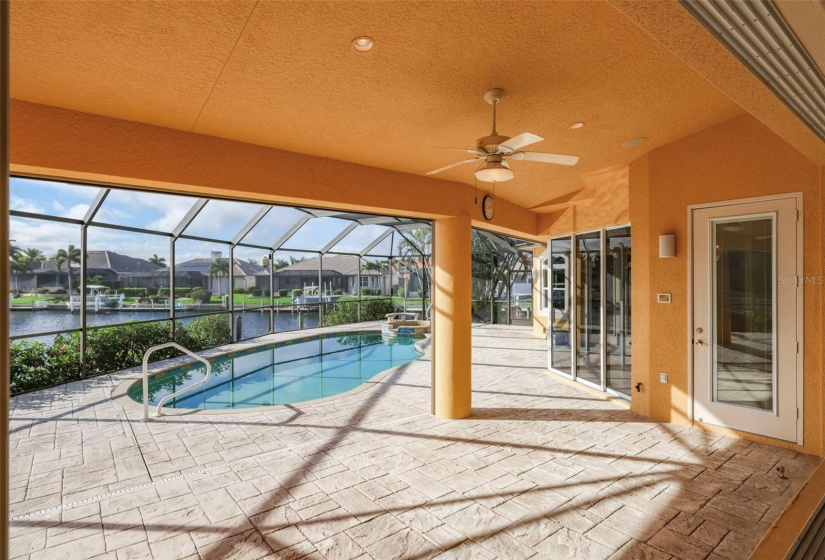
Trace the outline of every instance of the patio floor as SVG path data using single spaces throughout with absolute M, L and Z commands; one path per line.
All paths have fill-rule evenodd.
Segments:
M 63 558 L 249 559 L 264 558 L 420 559 L 427 558 L 634 558 L 661 559 L 745 558 L 821 460 L 789 450 L 649 420 L 546 373 L 545 341 L 533 338 L 529 327 L 480 326 L 473 330 L 473 417 L 452 422 L 430 416 L 430 362 L 422 359 L 398 369 L 367 390 L 320 403 L 245 413 L 171 416 L 143 424 L 140 410 L 122 407 L 110 397 L 113 388 L 132 373 L 106 376 L 14 398 L 11 425 L 11 557 L 56 560 Z M 784 466 L 787 479 L 781 479 L 774 468 Z M 307 333 L 271 336 L 275 341 Z

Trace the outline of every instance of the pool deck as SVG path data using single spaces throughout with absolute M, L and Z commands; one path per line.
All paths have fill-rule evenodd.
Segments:
M 134 372 L 109 375 L 12 398 L 11 439 L 11 558 L 205 559 L 310 558 L 385 559 L 462 558 L 561 558 L 745 559 L 821 459 L 789 450 L 648 419 L 546 372 L 546 342 L 532 337 L 530 328 L 487 325 L 473 329 L 473 416 L 463 420 L 441 420 L 430 415 L 430 362 L 426 357 L 395 369 L 368 389 L 315 403 L 228 414 L 200 413 L 165 417 L 143 424 L 140 409 L 122 406 L 111 397 L 113 389 Z M 307 336 L 306 331 L 266 337 L 269 342 Z M 787 479 L 779 479 L 775 467 L 784 466 Z

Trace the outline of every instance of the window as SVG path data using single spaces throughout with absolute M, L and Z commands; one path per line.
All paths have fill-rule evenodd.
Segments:
M 539 261 L 539 268 L 540 272 L 539 281 L 540 310 L 545 310 L 548 308 L 549 300 L 549 278 L 548 257 L 542 257 Z
M 361 288 L 362 287 L 369 287 L 371 284 L 371 276 L 361 276 L 360 281 Z

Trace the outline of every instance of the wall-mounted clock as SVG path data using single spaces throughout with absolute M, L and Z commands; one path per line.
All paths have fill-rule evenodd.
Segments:
M 488 221 L 492 220 L 494 214 L 495 208 L 495 204 L 494 200 L 490 195 L 485 195 L 482 201 L 482 209 L 483 217 Z

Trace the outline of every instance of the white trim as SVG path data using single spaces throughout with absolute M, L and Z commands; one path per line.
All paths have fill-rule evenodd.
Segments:
M 796 263 L 798 279 L 804 275 L 804 216 L 803 193 L 798 191 L 764 196 L 695 204 L 687 206 L 687 221 L 688 269 L 686 277 L 688 291 L 687 296 L 687 332 L 688 382 L 687 395 L 688 399 L 687 414 L 689 420 L 695 423 L 694 404 L 694 368 L 693 351 L 694 317 L 693 309 L 694 301 L 693 276 L 694 263 L 693 234 L 693 211 L 701 209 L 780 200 L 792 198 L 796 199 L 797 219 L 796 237 L 797 253 Z M 804 360 L 805 354 L 804 339 L 804 291 L 802 284 L 797 284 L 797 341 L 799 346 L 796 363 L 797 367 L 797 400 L 798 416 L 796 426 L 796 444 L 803 445 L 804 439 Z

